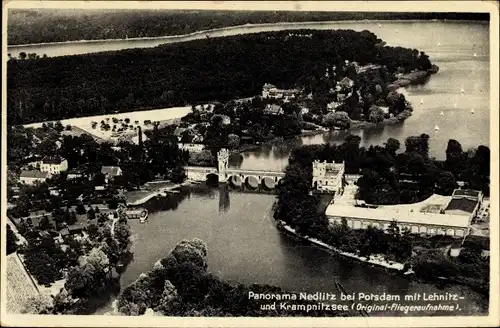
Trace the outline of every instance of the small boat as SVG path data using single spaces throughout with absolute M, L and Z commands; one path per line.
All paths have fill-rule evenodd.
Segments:
M 420 103 L 423 104 L 424 102 L 422 98 Z
M 379 23 L 378 26 L 380 28 L 383 26 Z
M 462 87 L 460 92 L 462 93 L 460 94 L 464 94 L 465 92 L 464 88 Z
M 475 113 L 474 109 L 471 109 L 470 113 L 473 114 Z
M 444 112 L 442 110 L 440 113 L 440 116 L 444 116 Z
M 434 129 L 436 130 L 434 131 L 439 131 L 439 128 L 436 124 Z

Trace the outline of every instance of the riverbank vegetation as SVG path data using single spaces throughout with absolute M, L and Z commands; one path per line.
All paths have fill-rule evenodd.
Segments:
M 146 314 L 172 316 L 218 316 L 222 317 L 245 316 L 251 317 L 270 316 L 348 316 L 350 312 L 324 311 L 299 309 L 295 311 L 288 309 L 281 309 L 279 305 L 272 309 L 265 309 L 260 307 L 274 302 L 272 301 L 249 297 L 250 292 L 257 294 L 288 294 L 277 287 L 256 284 L 248 285 L 239 284 L 235 285 L 230 284 L 208 271 L 207 258 L 207 247 L 200 239 L 194 239 L 190 241 L 185 240 L 176 245 L 166 257 L 158 261 L 150 271 L 141 275 L 137 280 L 125 288 L 119 297 L 114 314 L 129 315 L 142 315 Z M 289 305 L 298 305 L 303 306 L 317 304 L 313 302 L 298 300 L 286 300 Z
M 449 141 L 446 161 L 442 162 L 428 158 L 428 136 L 407 137 L 405 153 L 396 154 L 401 144 L 398 140 L 390 138 L 384 146 L 359 147 L 360 139 L 355 136 L 348 136 L 342 145 L 310 145 L 296 148 L 290 157 L 285 176 L 278 188 L 278 198 L 274 216 L 296 230 L 299 235 L 318 239 L 342 251 L 364 256 L 375 254 L 382 254 L 389 260 L 411 265 L 418 278 L 429 280 L 434 280 L 441 276 L 450 280 L 470 284 L 485 292 L 489 289 L 489 261 L 481 256 L 483 246 L 474 240 L 465 244 L 462 255 L 455 259 L 448 258 L 442 242 L 453 243 L 448 237 L 424 237 L 414 234 L 407 230 L 400 230 L 394 222 L 386 232 L 374 227 L 362 230 L 350 229 L 345 220 L 340 224 L 331 224 L 324 213 L 318 213 L 319 197 L 312 193 L 312 164 L 314 160 L 340 162 L 344 160 L 346 173 L 360 173 L 357 198 L 372 203 L 395 204 L 422 200 L 434 193 L 450 195 L 457 184 L 453 173 L 446 170 L 453 166 L 455 156 L 458 142 L 454 140 Z M 476 151 L 472 151 L 470 156 L 457 156 L 469 165 L 468 172 L 461 175 L 467 186 L 481 187 L 485 191 L 489 187 L 487 167 L 479 165 L 489 156 L 489 149 L 481 145 Z M 478 186 L 477 181 L 483 181 Z
M 8 23 L 8 45 L 103 39 L 117 39 L 164 36 L 185 34 L 197 31 L 238 25 L 287 22 L 361 20 L 360 19 L 384 20 L 429 19 L 455 19 L 488 20 L 488 15 L 477 13 L 456 13 L 452 16 L 442 13 L 382 13 L 342 12 L 264 11 L 232 11 L 194 10 L 129 10 L 125 9 L 115 10 L 80 10 L 50 9 L 10 9 Z
M 325 112 L 328 104 L 339 99 L 338 94 L 345 91 L 342 109 L 352 118 L 379 121 L 384 115 L 379 107 L 388 107 L 387 115 L 395 115 L 408 107 L 401 96 L 388 90 L 386 84 L 396 79 L 395 72 L 426 71 L 433 68 L 427 55 L 415 49 L 387 46 L 374 34 L 368 31 L 358 32 L 350 30 L 321 31 L 315 30 L 296 30 L 277 32 L 267 32 L 211 39 L 198 40 L 146 49 L 133 49 L 111 52 L 30 60 L 10 59 L 8 63 L 8 124 L 16 124 L 127 111 L 166 107 L 213 101 L 224 101 L 261 94 L 263 84 L 271 82 L 281 88 L 299 88 L 304 95 L 312 94 L 311 112 Z M 338 83 L 344 76 L 356 81 L 356 86 L 348 83 L 344 90 L 335 91 Z M 382 67 L 358 74 L 354 62 L 360 65 L 374 64 Z M 284 130 L 295 129 L 295 121 L 290 119 Z

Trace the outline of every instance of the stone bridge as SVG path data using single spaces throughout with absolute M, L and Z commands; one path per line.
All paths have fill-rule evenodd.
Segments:
M 220 183 L 229 183 L 238 186 L 245 184 L 255 188 L 260 185 L 264 185 L 268 188 L 272 189 L 279 184 L 282 179 L 285 175 L 285 172 L 258 170 L 248 170 L 232 168 L 228 168 L 223 172 L 219 172 L 217 168 L 211 167 L 198 167 L 188 166 L 184 168 L 187 176 L 187 179 L 195 181 L 204 181 L 208 180 L 210 176 L 217 176 Z
M 230 183 L 236 186 L 240 186 L 244 184 L 248 185 L 254 188 L 263 185 L 272 190 L 282 179 L 285 175 L 285 173 L 281 171 L 255 170 L 249 170 L 233 168 L 228 168 L 228 163 L 229 153 L 226 149 L 222 149 L 217 153 L 218 167 L 198 167 L 188 166 L 184 167 L 187 179 L 195 181 L 204 181 L 208 180 L 210 176 L 217 176 L 219 183 Z

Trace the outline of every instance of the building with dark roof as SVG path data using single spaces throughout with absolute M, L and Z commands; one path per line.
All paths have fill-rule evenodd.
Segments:
M 468 189 L 455 189 L 452 195 L 453 198 L 466 198 L 474 200 L 480 200 L 481 196 L 482 198 L 482 194 L 480 191 Z
M 22 171 L 20 177 L 20 182 L 25 184 L 32 185 L 36 183 L 44 183 L 49 176 L 48 172 L 44 172 L 36 170 L 31 170 L 29 171 Z
M 47 172 L 49 175 L 60 174 L 60 173 L 68 170 L 68 164 L 67 160 L 59 156 L 47 156 L 42 159 L 42 161 L 40 167 L 42 172 Z
M 264 112 L 264 113 L 272 115 L 279 115 L 283 113 L 282 107 L 276 104 L 269 104 L 265 107 Z
M 109 178 L 113 178 L 122 175 L 122 171 L 120 167 L 116 166 L 102 166 L 101 171 L 101 173 L 105 175 L 105 177 Z
M 468 216 L 471 218 L 473 218 L 480 206 L 480 202 L 464 198 L 458 199 L 452 198 L 444 210 L 445 214 L 459 215 Z

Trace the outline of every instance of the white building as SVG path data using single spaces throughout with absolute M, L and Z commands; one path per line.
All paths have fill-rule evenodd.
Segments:
M 41 183 L 45 182 L 49 175 L 47 172 L 43 172 L 36 170 L 33 170 L 29 171 L 22 171 L 20 177 L 20 182 L 24 184 L 30 185 L 34 185 L 36 183 Z
M 316 190 L 320 191 L 337 193 L 341 193 L 343 186 L 343 180 L 345 169 L 344 162 L 340 163 L 329 163 L 325 161 L 321 162 L 317 160 L 313 162 L 313 181 L 312 179 L 313 186 Z
M 116 166 L 102 166 L 101 171 L 101 172 L 105 177 L 105 182 L 108 183 L 113 179 L 118 176 L 121 176 L 123 172 L 122 171 L 120 167 Z
M 204 151 L 205 145 L 203 144 L 185 143 L 178 143 L 178 146 L 180 150 L 188 151 L 192 153 Z
M 411 204 L 370 206 L 364 207 L 332 203 L 325 212 L 331 223 L 341 224 L 342 218 L 346 220 L 348 226 L 353 229 L 365 229 L 370 226 L 386 230 L 394 220 L 400 229 L 408 229 L 414 234 L 437 235 L 446 235 L 456 237 L 465 237 L 469 232 L 471 222 L 482 202 L 482 195 L 480 191 L 456 189 L 452 196 L 446 196 L 434 195 L 419 203 Z
M 388 229 L 392 221 L 395 221 L 400 229 L 408 228 L 412 233 L 418 234 L 435 235 L 446 235 L 458 237 L 463 237 L 468 234 L 470 221 L 468 217 L 458 215 L 435 213 L 426 213 L 415 211 L 400 209 L 390 209 L 384 206 L 376 208 L 361 207 L 332 204 L 327 208 L 325 213 L 332 223 L 341 224 L 343 218 L 346 219 L 348 226 L 353 229 L 365 229 L 370 226 L 384 230 Z
M 47 156 L 45 157 L 44 157 L 41 163 L 40 168 L 42 172 L 47 172 L 50 176 L 55 175 L 68 170 L 68 164 L 67 160 L 61 157 L 57 156 L 53 156 L 51 157 Z
M 292 89 L 279 89 L 275 86 L 271 84 L 266 83 L 263 87 L 262 92 L 262 97 L 264 98 L 283 99 L 286 101 L 290 100 L 295 98 L 299 91 L 300 90 Z

